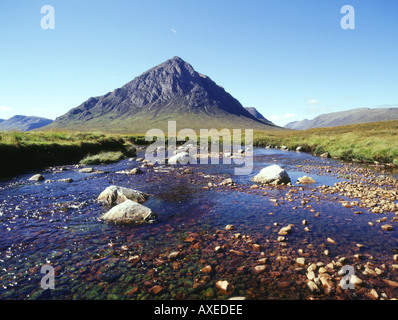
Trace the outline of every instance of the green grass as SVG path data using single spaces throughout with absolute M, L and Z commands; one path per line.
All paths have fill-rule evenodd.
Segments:
M 0 177 L 13 175 L 22 172 L 46 166 L 58 165 L 78 162 L 90 155 L 86 163 L 107 163 L 107 161 L 118 161 L 122 156 L 135 156 L 128 150 L 128 146 L 149 144 L 145 139 L 145 134 L 129 133 L 122 134 L 97 132 L 85 132 L 52 130 L 41 132 L 0 132 Z M 259 147 L 284 145 L 293 150 L 300 146 L 307 152 L 317 155 L 327 152 L 334 158 L 351 161 L 392 163 L 398 167 L 398 120 L 330 128 L 313 129 L 304 131 L 282 130 L 254 130 L 253 145 Z
M 101 133 L 83 132 L 54 131 L 38 132 L 20 132 L 12 131 L 10 132 L 0 132 L 0 145 L 28 146 L 33 144 L 40 145 L 47 145 L 56 143 L 65 145 L 66 144 L 74 144 L 96 142 L 102 142 L 107 139 L 114 138 L 116 137 Z
M 380 122 L 329 128 L 312 129 L 304 131 L 270 132 L 255 131 L 254 145 L 259 146 L 279 146 L 284 145 L 294 151 L 299 145 L 306 151 L 318 155 L 325 152 L 329 152 L 330 156 L 343 160 L 356 160 L 366 162 L 380 161 L 381 162 L 398 164 L 398 120 Z
M 109 135 L 102 133 L 88 133 L 60 131 L 48 131 L 46 132 L 0 132 L 0 177 L 9 177 L 24 172 L 50 166 L 77 163 L 89 154 L 96 154 L 103 151 L 122 152 L 129 156 L 133 156 L 129 150 L 130 143 L 121 137 L 116 135 Z
M 117 151 L 119 152 L 102 152 L 98 154 L 92 155 L 88 155 L 83 159 L 80 162 L 81 164 L 88 165 L 104 164 L 108 164 L 120 161 L 126 157 L 123 153 L 124 152 Z

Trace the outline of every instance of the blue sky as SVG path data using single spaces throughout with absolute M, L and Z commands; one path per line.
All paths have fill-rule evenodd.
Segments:
M 174 56 L 179 56 L 191 64 L 196 70 L 209 76 L 246 106 L 256 107 L 265 117 L 280 125 L 291 121 L 314 117 L 322 113 L 361 107 L 398 107 L 398 0 L 249 0 L 245 1 L 225 0 L 147 0 L 143 1 L 105 0 L 66 1 L 56 0 L 0 0 L 0 118 L 6 119 L 16 114 L 44 116 L 54 119 L 93 96 L 102 95 L 123 85 L 150 68 Z M 339 24 L 343 16 L 339 10 L 347 3 L 355 8 L 355 30 L 343 30 Z M 55 10 L 55 30 L 42 30 L 40 24 L 43 15 L 39 12 L 43 5 L 52 5 Z

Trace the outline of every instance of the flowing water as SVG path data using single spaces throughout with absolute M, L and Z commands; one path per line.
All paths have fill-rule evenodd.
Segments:
M 214 284 L 219 280 L 227 280 L 234 285 L 233 295 L 256 299 L 305 299 L 312 295 L 305 283 L 305 274 L 294 262 L 301 252 L 308 262 L 322 261 L 326 264 L 340 257 L 351 257 L 359 252 L 379 263 L 391 263 L 393 254 L 398 247 L 396 230 L 386 232 L 377 227 L 370 227 L 367 223 L 380 217 L 366 210 L 360 215 L 353 214 L 353 209 L 343 207 L 333 196 L 327 197 L 319 193 L 318 187 L 324 185 L 331 186 L 347 177 L 340 174 L 347 165 L 335 160 L 317 158 L 305 153 L 288 152 L 274 149 L 254 149 L 254 168 L 251 176 L 233 176 L 234 165 L 200 165 L 178 166 L 157 165 L 153 168 L 144 168 L 145 173 L 136 175 L 117 174 L 116 171 L 138 167 L 141 163 L 127 159 L 115 164 L 92 166 L 107 173 L 81 173 L 73 166 L 64 166 L 65 171 L 50 168 L 41 172 L 49 181 L 72 177 L 73 183 L 57 182 L 46 183 L 28 181 L 31 173 L 0 182 L 0 299 L 211 299 L 226 298 L 226 294 L 218 290 Z M 96 198 L 109 185 L 128 187 L 152 194 L 145 204 L 159 217 L 155 223 L 141 226 L 118 226 L 102 221 L 98 218 L 110 208 L 98 205 Z M 253 189 L 250 179 L 263 168 L 275 163 L 286 169 L 294 185 Z M 55 268 L 55 289 L 45 291 L 40 287 L 41 267 L 47 263 Z M 289 224 L 296 225 L 284 248 L 276 241 L 280 227 Z M 252 268 L 262 256 L 269 258 L 265 274 L 253 274 Z M 315 185 L 297 186 L 294 182 L 305 174 L 317 180 Z M 218 186 L 222 180 L 231 176 L 237 187 Z M 206 265 L 212 265 L 213 272 L 205 275 L 199 271 Z M 290 189 L 297 190 L 289 202 L 285 198 Z M 345 293 L 345 298 L 361 298 L 361 294 Z M 177 250 L 181 254 L 174 260 L 167 255 Z M 229 233 L 223 229 L 230 223 L 236 229 Z M 305 232 L 302 222 L 306 218 L 310 232 Z M 300 204 L 306 198 L 313 211 Z M 226 247 L 221 253 L 213 251 L 217 245 Z M 243 254 L 237 256 L 230 253 L 228 249 L 235 249 Z M 262 249 L 252 249 L 251 242 L 259 244 Z M 333 238 L 337 244 L 327 244 L 326 238 Z M 157 285 L 163 289 L 158 293 L 152 289 Z M 286 263 L 277 256 L 289 256 Z M 196 241 L 187 241 L 187 237 L 192 234 Z M 327 258 L 323 253 L 326 248 L 331 252 Z M 208 188 L 209 181 L 217 186 Z M 193 173 L 184 172 L 188 167 Z M 392 272 L 389 279 L 396 279 Z M 358 243 L 365 245 L 360 250 Z M 243 237 L 234 236 L 239 232 Z

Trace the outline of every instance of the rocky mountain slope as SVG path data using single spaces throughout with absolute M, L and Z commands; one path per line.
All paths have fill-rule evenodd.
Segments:
M 249 128 L 266 130 L 280 128 L 271 123 L 265 123 L 259 120 L 248 111 L 233 97 L 208 77 L 195 71 L 191 65 L 178 57 L 174 57 L 144 73 L 122 87 L 110 92 L 103 96 L 93 97 L 55 120 L 48 128 L 62 128 L 76 130 L 100 130 L 112 132 L 137 132 L 144 133 L 151 128 L 167 129 L 168 121 L 177 121 L 177 128 L 190 128 L 194 129 L 207 128 Z
M 276 126 L 274 124 L 263 116 L 256 108 L 252 107 L 246 107 L 244 108 L 251 113 L 255 118 L 268 125 Z

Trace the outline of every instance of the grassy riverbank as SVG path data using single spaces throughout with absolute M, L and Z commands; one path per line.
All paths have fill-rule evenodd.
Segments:
M 98 133 L 52 132 L 0 132 L 0 177 L 8 177 L 20 173 L 48 166 L 77 163 L 88 155 L 93 155 L 105 151 L 122 152 L 128 156 L 129 150 L 129 143 L 121 137 Z
M 128 148 L 132 145 L 142 145 L 147 144 L 144 134 L 121 135 L 100 133 L 47 131 L 45 132 L 0 132 L 0 177 L 5 177 L 43 167 L 57 165 L 76 163 L 89 156 L 97 163 L 103 158 L 104 152 L 118 152 L 109 154 L 122 159 L 121 153 L 128 155 Z M 272 131 L 255 131 L 253 144 L 260 147 L 271 146 L 276 147 L 285 146 L 293 151 L 300 146 L 307 152 L 317 155 L 328 152 L 330 156 L 343 160 L 352 161 L 393 163 L 398 167 L 398 120 L 330 128 L 313 129 L 304 131 L 292 131 L 288 130 Z M 96 157 L 97 153 L 102 155 Z
M 318 155 L 329 152 L 330 156 L 343 160 L 352 161 L 372 162 L 376 161 L 398 165 L 398 120 L 380 122 L 337 127 L 312 129 L 304 131 L 264 132 L 255 132 L 254 141 L 254 146 L 285 146 L 293 151 L 300 146 L 306 151 Z

